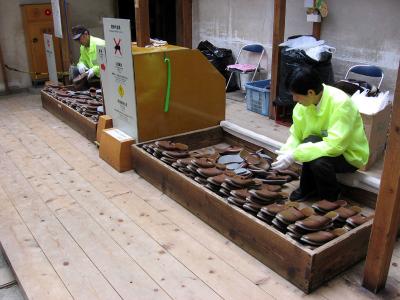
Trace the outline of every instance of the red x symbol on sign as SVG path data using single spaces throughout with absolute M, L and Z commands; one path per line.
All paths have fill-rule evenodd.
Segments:
M 121 39 L 118 39 L 118 42 L 114 37 L 113 41 L 114 39 L 115 47 L 114 45 L 115 53 L 113 54 L 117 54 L 118 51 L 119 53 L 122 57 L 121 46 L 120 48 Z

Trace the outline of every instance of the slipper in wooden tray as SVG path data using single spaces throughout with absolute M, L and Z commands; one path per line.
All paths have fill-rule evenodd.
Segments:
M 233 197 L 240 198 L 240 199 L 245 200 L 248 196 L 249 198 L 250 194 L 247 189 L 240 189 L 238 190 L 232 190 L 230 193 Z
M 231 185 L 231 184 L 225 181 L 225 183 L 224 181 L 221 185 L 221 187 L 229 191 L 234 190 L 242 189 L 243 187 Z
M 262 207 L 259 212 L 258 212 L 256 216 L 257 216 L 257 218 L 267 223 L 268 224 L 272 224 L 273 217 L 270 216 L 266 214 L 262 211 Z
M 185 144 L 179 143 L 174 143 L 170 141 L 156 141 L 155 143 L 157 146 L 158 147 L 164 150 L 171 151 L 188 151 L 189 147 Z
M 236 146 L 232 146 L 222 147 L 215 146 L 214 149 L 221 155 L 225 155 L 236 154 L 243 150 L 243 147 Z
M 251 195 L 245 199 L 247 200 L 247 201 L 252 203 L 257 204 L 264 206 L 271 204 L 276 202 L 276 200 L 272 199 L 261 199 L 257 197 L 253 196 L 255 195 Z
M 182 158 L 187 158 L 189 156 L 189 152 L 185 151 L 162 151 L 162 155 L 169 158 L 177 158 L 175 159 Z
M 285 184 L 288 183 L 287 180 L 279 179 L 268 179 L 260 178 L 261 181 L 266 184 L 273 185 L 280 185 L 280 186 Z
M 210 158 L 216 161 L 220 156 L 220 154 L 212 148 L 208 148 L 206 149 L 196 150 L 190 151 L 190 156 L 194 158 Z
M 288 225 L 291 224 L 295 223 L 296 221 L 304 219 L 315 214 L 315 212 L 311 207 L 307 207 L 300 209 L 299 209 L 295 207 L 289 207 L 289 208 L 279 212 L 276 216 L 275 218 L 279 220 L 281 222 Z
M 359 214 L 355 215 L 346 219 L 346 224 L 353 228 L 357 227 L 363 224 L 372 219 L 373 219 L 374 215 L 366 216 L 362 214 Z
M 261 211 L 266 214 L 272 217 L 274 217 L 280 212 L 291 207 L 295 207 L 296 208 L 300 205 L 296 202 L 294 202 L 288 201 L 287 203 L 281 204 L 276 203 L 268 205 L 262 208 Z
M 289 169 L 284 169 L 286 170 L 277 170 L 277 172 L 279 175 L 290 176 L 292 180 L 296 180 L 299 179 L 299 174 Z
M 294 232 L 288 231 L 287 230 L 286 235 L 297 241 L 300 241 L 302 237 L 302 235 Z
M 209 189 L 214 192 L 218 192 L 220 188 L 220 187 L 215 185 L 208 182 L 207 183 L 206 185 L 205 183 L 205 187 Z
M 191 162 L 193 158 L 190 157 L 186 158 L 178 159 L 177 162 L 178 163 L 183 167 L 187 166 L 187 165 L 191 164 Z
M 310 233 L 310 231 L 308 230 L 303 229 L 299 227 L 294 224 L 291 224 L 287 226 L 287 230 L 294 233 L 302 236 L 303 235 Z
M 220 155 L 218 159 L 218 163 L 226 164 L 233 163 L 243 163 L 244 161 L 244 159 L 239 155 L 241 154 L 238 153 L 234 154 L 230 154 Z
M 251 172 L 256 176 L 258 177 L 265 178 L 268 174 L 268 172 L 262 168 L 257 167 L 257 166 L 256 166 L 251 165 L 247 166 L 247 169 Z
M 166 157 L 161 157 L 160 160 L 168 164 L 168 165 L 172 165 L 172 163 L 176 162 L 176 159 L 174 159 Z
M 258 184 L 256 183 L 258 182 L 251 178 L 247 178 L 246 176 L 236 176 L 228 178 L 225 181 L 234 186 L 242 187 L 243 188 Z M 260 182 L 259 185 L 261 185 Z
M 227 199 L 228 203 L 231 204 L 232 204 L 238 207 L 242 208 L 243 206 L 246 202 L 246 200 L 241 199 L 231 196 L 230 195 Z
M 261 199 L 261 200 L 268 199 L 280 200 L 289 198 L 288 197 L 288 194 L 284 192 L 273 192 L 266 188 L 262 189 L 255 189 L 249 190 L 249 193 L 255 197 Z
M 349 207 L 340 207 L 337 209 L 333 211 L 339 214 L 338 215 L 337 221 L 340 222 L 345 223 L 347 219 L 361 212 L 363 210 L 358 206 L 353 206 Z
M 241 168 L 233 170 L 235 173 L 235 174 L 243 176 L 251 177 L 253 174 L 248 169 L 244 168 Z
M 339 236 L 344 234 L 349 231 L 344 228 L 337 228 L 331 231 L 320 231 L 307 234 L 302 236 L 300 240 L 301 242 L 314 246 L 320 246 L 334 239 Z
M 247 203 L 243 204 L 243 209 L 248 212 L 249 212 L 254 215 L 256 215 L 260 210 L 263 206 L 262 204 L 255 203 L 249 202 L 245 202 Z
M 230 176 L 230 175 L 227 174 L 226 171 L 224 173 L 217 176 L 215 176 L 207 178 L 207 182 L 208 181 L 213 184 L 216 185 L 220 186 L 220 185 L 226 181 L 224 180 Z
M 196 172 L 200 175 L 204 177 L 204 178 L 213 177 L 220 175 L 224 173 L 224 171 L 219 169 L 215 167 L 211 167 L 213 168 L 200 168 L 196 169 Z
M 271 223 L 272 223 L 273 226 L 277 229 L 283 233 L 286 233 L 287 231 L 287 224 L 286 224 L 282 222 L 276 218 L 274 218 Z
M 317 211 L 322 213 L 326 213 L 337 209 L 340 207 L 345 206 L 347 205 L 347 201 L 343 200 L 338 200 L 333 202 L 324 199 L 313 204 L 312 207 Z
M 192 158 L 191 163 L 195 166 L 199 168 L 210 168 L 214 167 L 216 163 L 215 160 L 208 158 Z
M 221 196 L 226 197 L 230 197 L 230 190 L 224 189 L 226 188 L 221 187 L 219 190 L 219 192 L 218 192 Z
M 271 185 L 263 183 L 262 184 L 259 189 L 265 189 L 272 192 L 280 192 L 282 190 L 282 186 L 278 185 Z
M 331 211 L 324 215 L 313 215 L 306 218 L 305 219 L 296 221 L 295 224 L 296 226 L 309 231 L 317 231 L 324 230 L 328 227 L 334 226 L 333 225 L 333 221 L 339 217 L 338 213 Z
M 206 185 L 207 184 L 207 180 L 201 177 L 197 176 L 193 178 L 195 179 L 194 180 L 202 185 Z

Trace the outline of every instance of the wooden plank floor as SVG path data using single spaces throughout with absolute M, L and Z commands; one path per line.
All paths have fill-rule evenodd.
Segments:
M 93 144 L 42 108 L 39 95 L 21 94 L 0 98 L 0 241 L 7 258 L 26 297 L 30 299 L 300 299 L 337 299 L 346 297 L 350 299 L 400 299 L 400 246 L 398 242 L 393 258 L 386 291 L 377 296 L 360 287 L 363 264 L 359 264 L 310 295 L 306 295 L 283 279 L 156 189 L 133 172 L 118 173 L 98 158 L 98 150 Z M 267 127 L 267 123 L 261 123 L 256 126 Z

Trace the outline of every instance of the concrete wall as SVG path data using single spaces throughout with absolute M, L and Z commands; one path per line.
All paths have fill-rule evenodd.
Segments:
M 70 5 L 71 11 L 69 23 L 71 27 L 75 25 L 81 24 L 88 28 L 91 35 L 101 38 L 104 38 L 102 18 L 105 17 L 115 17 L 116 15 L 114 4 L 115 0 L 99 0 L 93 1 L 85 0 L 87 1 L 77 0 L 67 0 Z M 73 62 L 76 63 L 79 59 L 79 43 L 73 41 L 71 45 L 72 49 Z
M 327 44 L 337 49 L 332 62 L 336 79 L 341 79 L 350 65 L 361 63 L 375 64 L 383 68 L 385 73 L 382 89 L 393 91 L 395 84 L 400 55 L 400 20 L 397 16 L 400 12 L 400 1 L 396 0 L 375 1 L 371 0 L 334 0 L 329 2 L 329 15 L 323 22 L 322 26 L 321 39 L 326 40 Z M 255 42 L 263 44 L 268 52 L 268 60 L 263 60 L 263 64 L 270 73 L 270 63 L 272 42 L 273 18 L 273 0 L 250 0 L 246 1 L 236 0 L 193 0 L 193 45 L 197 46 L 200 41 L 206 39 L 220 47 L 231 48 L 236 54 L 242 45 Z M 292 35 L 312 33 L 312 23 L 307 22 L 302 0 L 287 0 L 285 38 Z
M 0 0 L 0 44 L 2 48 L 5 64 L 18 69 L 25 70 L 29 69 L 28 59 L 25 45 L 24 30 L 22 26 L 22 19 L 21 15 L 20 4 L 48 3 L 51 1 L 41 0 Z M 86 25 L 92 34 L 99 37 L 103 37 L 102 17 L 115 17 L 114 0 L 98 0 L 94 1 L 84 0 L 68 0 L 70 7 L 70 18 L 68 21 L 71 27 L 77 24 L 82 24 Z M 31 80 L 29 75 L 10 71 L 6 71 L 10 87 L 11 89 L 25 88 L 31 86 Z M 71 43 L 73 63 L 77 61 L 79 57 L 79 47 L 78 43 Z M 4 91 L 4 82 L 0 74 L 0 91 Z
M 29 68 L 25 43 L 24 32 L 22 24 L 21 12 L 18 1 L 0 0 L 0 44 L 2 48 L 4 63 L 12 67 L 22 70 L 28 70 Z M 30 75 L 14 72 L 6 71 L 7 76 L 10 89 L 17 89 L 27 87 L 31 85 Z M 4 91 L 4 82 L 2 77 L 0 80 L 0 91 Z

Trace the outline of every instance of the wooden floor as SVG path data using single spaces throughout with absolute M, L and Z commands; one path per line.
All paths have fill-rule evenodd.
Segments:
M 39 95 L 22 94 L 0 98 L 0 239 L 3 250 L 27 298 L 32 299 L 237 299 L 387 299 L 400 298 L 400 244 L 397 243 L 386 290 L 377 297 L 359 286 L 363 265 L 359 264 L 310 295 L 306 295 L 226 239 L 131 171 L 119 174 L 98 158 L 97 148 L 76 132 L 41 108 Z

